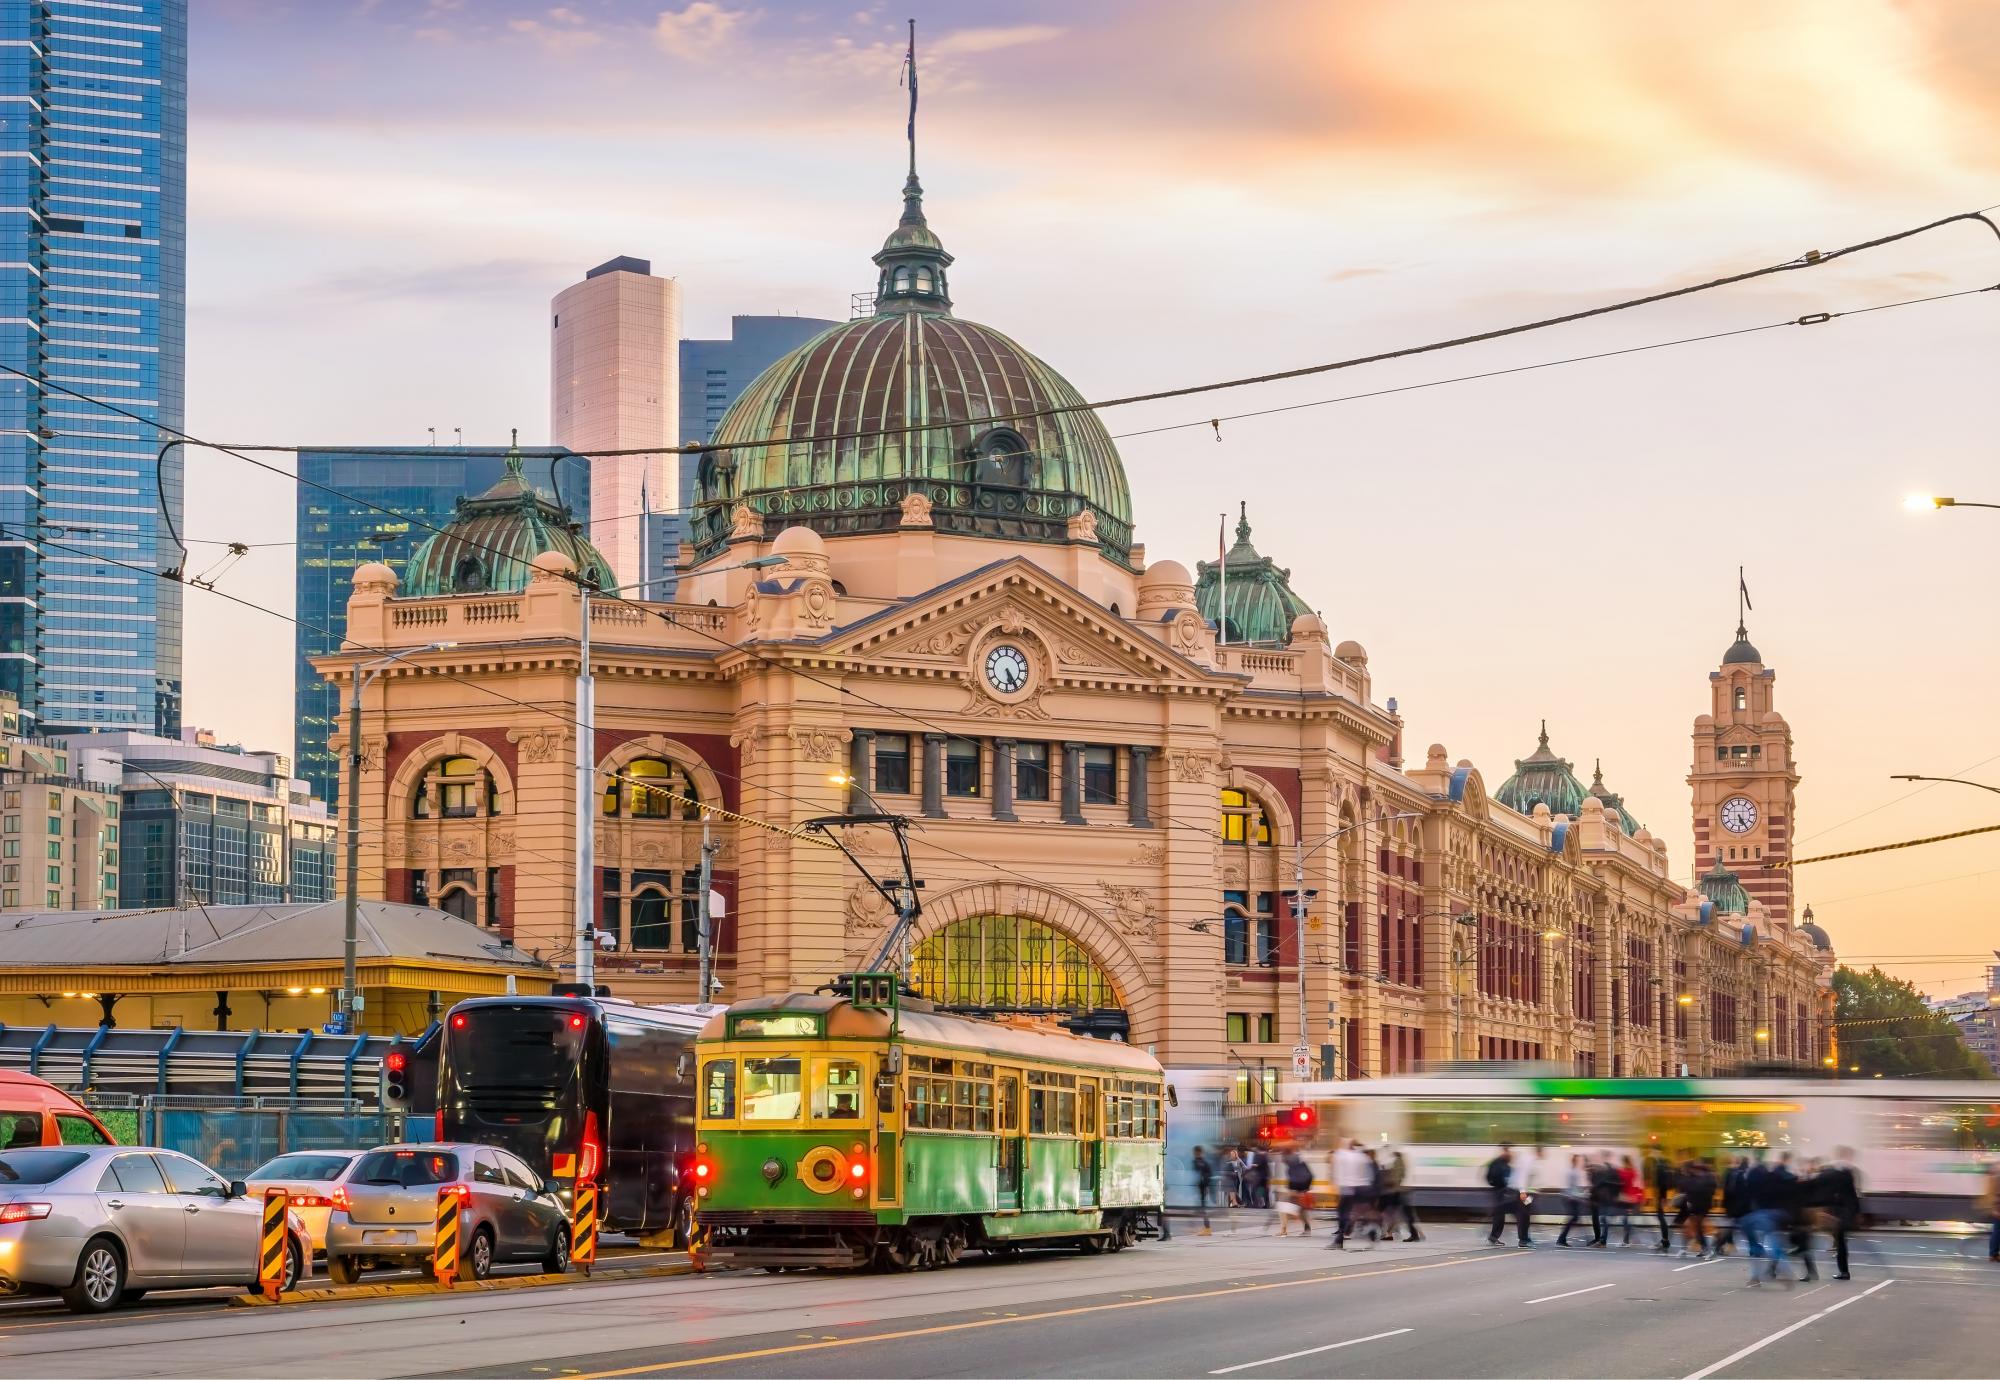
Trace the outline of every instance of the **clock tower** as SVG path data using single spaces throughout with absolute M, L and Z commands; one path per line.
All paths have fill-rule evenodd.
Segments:
M 1772 862 L 1790 858 L 1796 833 L 1794 794 L 1799 780 L 1789 726 L 1774 706 L 1775 671 L 1764 666 L 1740 619 L 1734 643 L 1725 652 L 1719 669 L 1710 673 L 1711 709 L 1695 719 L 1691 775 L 1696 875 L 1704 874 L 1718 863 L 1738 876 L 1745 891 L 1787 928 L 1794 923 L 1792 871 L 1768 866 Z

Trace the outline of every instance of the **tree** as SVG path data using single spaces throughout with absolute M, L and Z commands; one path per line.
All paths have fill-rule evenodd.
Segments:
M 1911 983 L 1896 979 L 1873 967 L 1864 972 L 1842 966 L 1831 979 L 1837 1000 L 1838 1049 L 1843 1074 L 1858 1064 L 1860 1077 L 1879 1074 L 1885 1078 L 1991 1079 L 1996 1076 L 1986 1062 L 1965 1045 L 1952 1021 L 1929 1008 L 1921 992 Z

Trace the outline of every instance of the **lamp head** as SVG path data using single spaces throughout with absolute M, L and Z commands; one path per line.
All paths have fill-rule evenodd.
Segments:
M 1955 499 L 1947 496 L 1919 495 L 1911 495 L 1905 501 L 1905 507 L 1912 511 L 1928 511 L 1955 505 Z
M 741 569 L 754 569 L 771 568 L 785 564 L 788 558 L 782 555 L 773 554 L 751 558 L 739 563 Z

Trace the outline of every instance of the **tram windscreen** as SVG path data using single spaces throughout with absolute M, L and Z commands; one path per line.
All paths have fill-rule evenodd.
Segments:
M 531 1089 L 552 1092 L 565 1088 L 575 1078 L 589 1019 L 579 1011 L 556 1007 L 495 1007 L 475 1008 L 453 1014 L 447 1040 L 447 1062 L 453 1087 L 462 1092 L 476 1092 L 500 1089 Z

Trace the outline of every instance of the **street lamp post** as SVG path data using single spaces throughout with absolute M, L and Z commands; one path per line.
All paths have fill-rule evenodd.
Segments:
M 2000 794 L 2000 787 L 1963 778 L 1912 774 L 1893 774 L 1891 779 L 1905 781 L 1960 784 Z
M 1905 506 L 1914 511 L 1925 511 L 1938 509 L 1963 507 L 1993 509 L 2000 509 L 2000 503 L 1991 503 L 1963 500 L 1947 496 L 1913 495 L 1905 501 Z
M 355 664 L 348 716 L 347 779 L 344 801 L 345 819 L 345 867 L 342 980 L 335 1016 L 343 1033 L 355 1033 L 358 1022 L 355 1013 L 362 1005 L 356 989 L 358 937 L 359 813 L 361 753 L 361 701 L 367 687 L 387 667 L 416 654 L 450 649 L 456 643 L 444 641 Z

